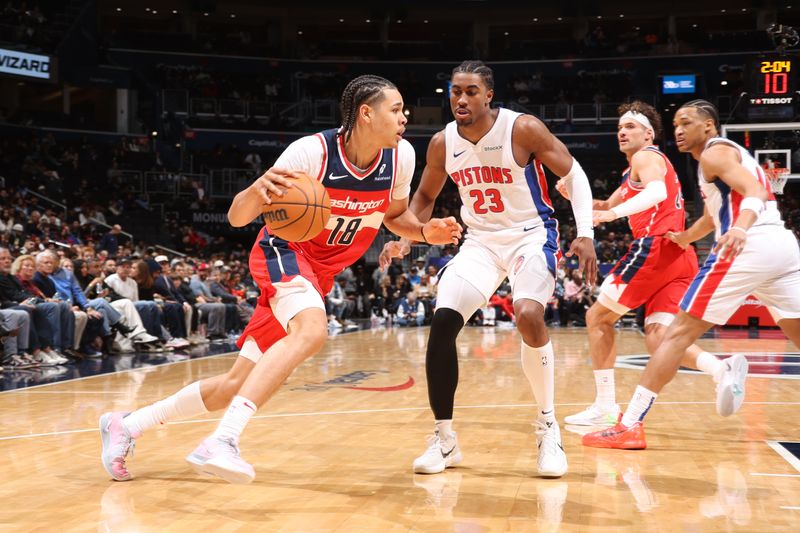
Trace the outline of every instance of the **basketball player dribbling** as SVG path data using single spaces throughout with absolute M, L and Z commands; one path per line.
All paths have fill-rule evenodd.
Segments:
M 323 297 L 331 288 L 335 276 L 362 256 L 383 224 L 398 235 L 437 244 L 458 243 L 462 230 L 453 217 L 421 223 L 407 205 L 415 162 L 413 147 L 402 138 L 406 122 L 402 96 L 392 82 L 376 76 L 361 76 L 348 83 L 341 100 L 343 127 L 301 138 L 290 145 L 267 172 L 235 197 L 227 215 L 232 226 L 243 227 L 260 215 L 264 203 L 270 204 L 270 194 L 281 196 L 295 172 L 303 172 L 321 181 L 331 197 L 331 218 L 322 233 L 308 242 L 290 243 L 272 235 L 265 226 L 259 233 L 249 257 L 250 272 L 261 291 L 256 311 L 239 340 L 240 355 L 228 373 L 192 383 L 170 397 L 130 413 L 112 412 L 101 416 L 102 463 L 114 480 L 122 481 L 132 478 L 126 467 L 126 457 L 143 431 L 165 422 L 228 407 L 218 427 L 186 459 L 198 471 L 218 476 L 232 483 L 249 483 L 255 476 L 254 468 L 239 456 L 238 440 L 250 418 L 280 387 L 297 366 L 320 350 L 327 337 L 327 319 Z
M 678 311 L 680 301 L 698 271 L 697 257 L 692 247 L 683 248 L 669 239 L 666 234 L 683 231 L 685 226 L 684 203 L 679 179 L 670 161 L 653 143 L 661 134 L 661 117 L 653 107 L 639 100 L 619 106 L 618 138 L 619 148 L 626 156 L 629 166 L 623 173 L 623 183 L 606 201 L 594 200 L 594 226 L 627 216 L 634 238 L 629 249 L 604 280 L 597 300 L 587 312 L 586 317 L 589 345 L 597 391 L 595 402 L 582 412 L 565 417 L 565 423 L 575 425 L 615 425 L 621 411 L 615 397 L 614 368 L 616 353 L 614 324 L 630 310 L 645 304 L 644 333 L 648 353 L 652 354 Z M 693 344 L 687 352 L 682 365 L 708 371 L 717 382 L 717 409 L 724 417 L 733 414 L 741 404 L 748 365 L 743 355 L 739 354 L 723 362 Z
M 492 70 L 480 61 L 466 61 L 452 71 L 450 103 L 455 120 L 431 139 L 420 184 L 411 202 L 411 208 L 423 221 L 431 216 L 435 200 L 449 177 L 457 184 L 462 203 L 461 214 L 468 231 L 460 251 L 444 268 L 438 284 L 437 308 L 432 319 L 426 357 L 429 402 L 435 418 L 435 428 L 426 451 L 412 463 L 415 473 L 435 474 L 461 462 L 462 456 L 452 424 L 455 392 L 458 384 L 457 334 L 476 310 L 483 307 L 506 277 L 510 279 L 517 328 L 522 337 L 521 362 L 537 402 L 538 475 L 545 477 L 561 477 L 569 469 L 554 411 L 554 354 L 544 319 L 544 309 L 554 290 L 556 269 L 560 256 L 558 229 L 542 164 L 563 178 L 572 200 L 578 234 L 567 255 L 578 254 L 581 269 L 590 283 L 594 283 L 597 269 L 591 221 L 592 196 L 589 181 L 579 164 L 538 118 L 501 108 L 491 109 L 494 82 Z M 405 255 L 410 247 L 405 239 L 386 244 L 380 258 L 383 267 L 392 257 Z
M 716 244 L 680 302 L 681 311 L 670 325 L 647 366 L 628 407 L 616 427 L 584 435 L 583 444 L 590 447 L 633 449 L 646 449 L 643 421 L 663 387 L 674 377 L 688 347 L 712 326 L 725 324 L 751 293 L 762 301 L 790 340 L 800 347 L 800 248 L 794 234 L 785 228 L 774 197 L 762 169 L 746 149 L 719 135 L 719 117 L 716 108 L 706 100 L 694 100 L 685 104 L 676 112 L 673 122 L 677 147 L 699 161 L 698 179 L 705 206 L 704 215 L 685 231 L 667 235 L 683 248 L 714 230 Z

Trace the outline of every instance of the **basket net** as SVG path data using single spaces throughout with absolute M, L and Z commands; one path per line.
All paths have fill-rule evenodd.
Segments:
M 771 169 L 764 169 L 766 176 L 770 183 L 773 193 L 778 194 L 782 194 L 786 183 L 788 181 L 789 169 L 785 168 L 773 168 Z

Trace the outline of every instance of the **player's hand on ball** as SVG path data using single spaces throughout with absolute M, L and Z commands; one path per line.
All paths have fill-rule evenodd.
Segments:
M 295 177 L 295 173 L 290 170 L 273 167 L 269 169 L 251 185 L 251 188 L 257 192 L 266 204 L 271 204 L 272 202 L 270 195 L 283 196 L 285 190 L 293 186 L 289 179 Z
M 584 273 L 584 278 L 589 285 L 593 286 L 596 282 L 597 274 L 598 270 L 596 254 L 593 239 L 586 237 L 578 237 L 572 241 L 571 245 L 565 256 L 570 257 L 577 255 L 579 259 L 579 269 Z
M 712 250 L 712 253 L 716 254 L 720 257 L 722 261 L 731 261 L 743 251 L 747 238 L 747 233 L 743 230 L 735 228 L 731 228 L 728 232 L 721 236 Z
M 557 181 L 556 185 L 556 189 L 565 199 L 569 200 L 570 198 L 567 190 L 565 178 L 562 178 Z
M 390 241 L 385 244 L 378 258 L 379 263 L 379 267 L 382 271 L 386 270 L 394 257 L 402 258 L 410 252 L 410 244 L 405 238 L 398 241 Z
M 428 221 L 423 227 L 422 231 L 424 237 L 428 244 L 436 245 L 453 244 L 458 244 L 462 234 L 462 229 L 454 217 L 448 217 L 446 218 L 435 218 Z
M 615 213 L 610 210 L 593 210 L 592 220 L 593 226 L 594 226 L 615 220 L 617 218 Z
M 686 238 L 686 232 L 673 232 L 669 231 L 665 235 L 669 240 L 678 245 L 685 250 L 689 246 L 690 242 Z

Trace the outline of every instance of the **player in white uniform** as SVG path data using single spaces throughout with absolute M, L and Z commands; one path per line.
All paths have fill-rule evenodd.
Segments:
M 621 421 L 614 428 L 584 435 L 583 442 L 586 446 L 631 449 L 644 449 L 646 445 L 642 422 L 660 391 L 676 374 L 685 350 L 712 326 L 724 324 L 751 293 L 765 304 L 783 331 L 796 345 L 800 346 L 800 249 L 793 233 L 785 228 L 774 197 L 760 167 L 747 150 L 727 139 L 718 137 L 719 120 L 716 108 L 706 100 L 694 100 L 683 105 L 675 114 L 674 121 L 676 143 L 680 151 L 690 153 L 699 161 L 698 180 L 705 203 L 704 215 L 685 231 L 667 234 L 673 241 L 684 247 L 715 230 L 716 244 L 681 301 L 681 312 L 670 326 L 648 365 Z
M 435 433 L 426 452 L 414 461 L 413 470 L 418 473 L 437 473 L 460 462 L 462 457 L 452 425 L 454 397 L 458 379 L 458 363 L 455 342 L 459 331 L 477 309 L 484 306 L 506 276 L 511 282 L 517 328 L 522 336 L 522 364 L 538 404 L 538 474 L 547 477 L 561 477 L 568 469 L 554 410 L 554 355 L 544 320 L 544 308 L 554 289 L 556 268 L 560 257 L 558 230 L 542 164 L 564 178 L 571 195 L 578 233 L 567 255 L 577 254 L 588 281 L 595 282 L 596 266 L 591 219 L 592 196 L 588 180 L 580 165 L 537 118 L 500 108 L 492 110 L 493 71 L 479 61 L 466 61 L 454 69 L 451 84 L 450 103 L 455 119 L 433 137 L 428 148 L 426 166 L 409 208 L 426 221 L 448 176 L 457 184 L 462 201 L 461 216 L 468 230 L 465 242 L 454 259 L 443 269 L 438 286 L 437 307 L 432 320 L 426 360 L 430 404 L 435 417 Z M 383 267 L 391 257 L 407 253 L 409 243 L 406 239 L 387 244 L 380 259 Z

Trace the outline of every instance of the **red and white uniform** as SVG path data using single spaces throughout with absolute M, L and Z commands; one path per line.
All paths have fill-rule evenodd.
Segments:
M 653 152 L 663 158 L 666 168 L 664 179 L 667 191 L 667 198 L 649 209 L 627 217 L 634 239 L 628 251 L 617 263 L 602 284 L 598 301 L 607 308 L 619 314 L 624 314 L 629 310 L 644 304 L 646 308 L 646 321 L 668 324 L 674 315 L 678 312 L 680 300 L 698 271 L 698 261 L 693 248 L 684 249 L 663 236 L 668 232 L 679 232 L 685 229 L 685 213 L 682 191 L 677 174 L 668 158 L 656 146 L 649 146 L 643 149 Z M 621 197 L 624 202 L 636 195 L 645 188 L 641 183 L 632 179 L 630 166 L 623 173 L 623 181 L 620 187 Z
M 333 129 L 297 140 L 288 147 L 273 165 L 278 168 L 300 171 L 317 178 L 326 188 L 331 199 L 331 216 L 324 230 L 312 240 L 299 243 L 288 242 L 270 234 L 266 226 L 262 228 L 251 250 L 249 261 L 250 271 L 261 292 L 256 310 L 238 342 L 240 349 L 251 336 L 262 353 L 285 335 L 287 322 L 299 312 L 310 307 L 324 307 L 323 299 L 333 286 L 335 276 L 362 257 L 372 243 L 380 228 L 391 201 L 408 197 L 415 164 L 414 148 L 403 139 L 397 149 L 384 149 L 366 169 L 357 169 L 346 159 L 342 137 Z
M 724 261 L 714 253 L 710 254 L 681 301 L 681 309 L 694 317 L 716 324 L 724 324 L 751 293 L 765 304 L 776 321 L 785 318 L 800 318 L 800 249 L 793 233 L 785 228 L 774 195 L 761 167 L 747 150 L 730 140 L 717 137 L 706 142 L 705 150 L 716 144 L 726 144 L 738 150 L 742 164 L 767 190 L 769 194 L 765 208 L 747 233 L 747 240 L 743 251 L 732 261 Z M 739 215 L 742 196 L 720 179 L 707 182 L 700 166 L 698 170 L 698 182 L 708 210 L 714 222 L 716 239 L 728 231 Z

